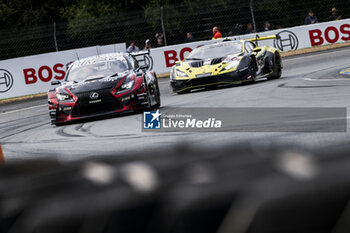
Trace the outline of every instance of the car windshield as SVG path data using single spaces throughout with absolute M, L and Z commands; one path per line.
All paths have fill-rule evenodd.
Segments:
M 67 80 L 70 81 L 79 81 L 104 77 L 118 73 L 126 71 L 129 69 L 127 64 L 126 61 L 118 60 L 115 60 L 111 61 L 105 61 L 92 64 L 85 65 L 71 70 L 68 75 Z
M 202 47 L 200 47 L 193 50 L 186 58 L 186 60 L 207 59 L 221 57 L 226 57 L 226 56 L 242 52 L 242 48 L 240 43 L 229 43 L 225 42 L 227 43 L 223 43 Z

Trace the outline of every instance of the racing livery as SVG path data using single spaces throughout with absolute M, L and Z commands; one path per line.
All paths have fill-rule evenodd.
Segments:
M 259 79 L 265 78 L 270 79 L 281 77 L 282 69 L 282 63 L 280 53 L 278 49 L 268 46 L 257 46 L 257 41 L 262 40 L 273 39 L 277 36 L 264 37 L 237 41 L 226 39 L 220 42 L 196 48 L 182 61 L 176 62 L 170 73 L 170 82 L 173 92 L 181 94 L 189 91 L 192 89 L 222 84 L 231 84 L 245 82 L 254 82 Z
M 109 114 L 114 114 L 124 112 L 130 112 L 141 109 L 148 108 L 156 108 L 160 106 L 160 96 L 158 83 L 155 73 L 150 70 L 151 64 L 140 65 L 136 58 L 139 56 L 148 57 L 142 61 L 149 60 L 149 53 L 141 53 L 136 54 L 120 53 L 114 53 L 95 56 L 78 60 L 69 65 L 64 82 L 54 81 L 51 85 L 60 85 L 48 92 L 49 113 L 53 124 L 58 125 L 67 122 L 92 117 Z

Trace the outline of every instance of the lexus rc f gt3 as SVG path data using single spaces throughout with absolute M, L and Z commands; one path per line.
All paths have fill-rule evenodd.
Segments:
M 81 119 L 109 114 L 113 114 L 133 111 L 146 108 L 156 108 L 160 106 L 160 96 L 158 83 L 155 73 L 151 71 L 147 65 L 140 66 L 134 55 L 126 53 L 112 53 L 110 54 L 100 55 L 81 59 L 72 63 L 69 67 L 63 82 L 56 81 L 51 84 L 59 86 L 48 92 L 49 110 L 52 123 L 58 125 L 67 122 Z
M 213 44 L 203 46 L 195 49 L 182 61 L 177 62 L 170 72 L 170 82 L 173 92 L 181 94 L 189 91 L 193 89 L 209 86 L 223 84 L 231 84 L 245 82 L 254 82 L 259 79 L 265 78 L 270 79 L 281 77 L 282 69 L 282 62 L 279 50 L 269 46 L 264 46 L 258 47 L 254 41 L 270 39 L 276 38 L 276 36 L 270 36 L 253 39 L 237 41 L 227 40 Z

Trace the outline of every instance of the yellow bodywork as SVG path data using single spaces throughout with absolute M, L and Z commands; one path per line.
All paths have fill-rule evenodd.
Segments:
M 186 62 L 182 62 L 181 61 L 180 66 L 176 66 L 174 71 L 176 76 L 176 71 L 176 69 L 186 73 L 189 77 L 178 77 L 177 75 L 175 80 L 185 80 L 192 79 L 196 78 L 196 75 L 211 73 L 212 76 L 223 74 L 235 71 L 237 67 L 237 66 L 229 70 L 224 70 L 224 68 L 229 64 L 227 63 L 220 63 L 212 65 L 204 65 L 200 67 L 190 67 L 190 65 Z M 243 58 L 239 58 L 239 62 L 241 59 Z
M 217 64 L 211 65 L 210 64 L 201 66 L 202 67 L 191 67 L 187 62 L 181 61 L 177 62 L 176 66 L 174 67 L 173 74 L 175 78 L 175 80 L 182 80 L 195 79 L 197 75 L 205 74 L 209 73 L 211 74 L 207 76 L 214 76 L 218 75 L 232 72 L 236 70 L 242 58 L 243 57 L 238 57 L 239 62 L 238 62 L 237 66 L 234 67 L 228 70 L 222 69 L 225 68 L 229 63 L 222 62 Z M 272 36 L 271 36 L 249 39 L 240 41 L 236 41 L 242 43 L 243 53 L 245 52 L 244 49 L 244 45 L 245 41 L 249 41 L 253 42 L 262 40 L 275 39 L 276 35 Z M 261 51 L 255 54 L 256 58 L 260 55 L 265 53 L 266 51 L 274 53 L 277 51 L 278 53 L 280 52 L 276 49 L 268 46 L 264 46 L 260 47 L 258 46 L 255 48 L 261 48 Z M 176 75 L 176 70 L 178 70 L 186 73 L 188 75 L 185 77 L 181 77 Z M 221 43 L 225 43 L 223 42 L 218 42 Z

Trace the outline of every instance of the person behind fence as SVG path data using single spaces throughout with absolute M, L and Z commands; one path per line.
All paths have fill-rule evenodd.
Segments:
M 154 37 L 154 43 L 152 43 L 156 46 L 154 47 L 160 47 L 164 46 L 164 40 L 163 42 L 164 35 L 162 33 L 158 32 L 157 32 Z
M 342 16 L 337 14 L 339 13 L 338 12 L 336 8 L 332 8 L 331 13 L 330 17 L 329 15 L 329 20 L 331 21 L 335 20 L 339 20 L 342 19 Z
M 217 26 L 214 26 L 212 30 L 213 34 L 212 40 L 213 39 L 217 39 L 222 38 L 222 36 Z
M 252 23 L 248 23 L 247 26 L 246 34 L 255 33 L 257 32 L 253 29 L 253 27 Z
M 264 31 L 269 31 L 271 26 L 272 25 L 268 22 L 270 21 L 265 21 L 264 26 L 263 32 Z
M 157 39 L 157 41 L 155 47 L 159 48 L 157 47 L 163 47 L 164 46 L 163 37 L 159 36 Z
M 240 23 L 236 23 L 236 24 L 233 29 L 232 34 L 233 35 L 240 35 L 244 34 L 244 26 Z
M 132 41 L 127 49 L 128 54 L 129 53 L 134 52 L 138 52 L 139 51 L 139 47 L 136 46 L 134 41 Z
M 318 23 L 318 19 L 314 14 L 312 10 L 310 9 L 308 12 L 308 14 L 305 19 L 304 21 L 304 25 L 306 25 Z
M 147 50 L 153 48 L 151 43 L 150 39 L 147 39 L 145 42 L 145 46 L 143 50 Z
M 194 37 L 192 33 L 190 32 L 189 31 L 186 35 L 186 42 L 190 42 L 194 41 Z

